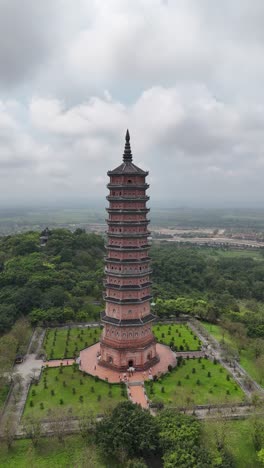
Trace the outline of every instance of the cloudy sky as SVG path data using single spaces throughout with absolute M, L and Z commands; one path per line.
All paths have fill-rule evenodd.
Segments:
M 151 195 L 153 202 L 170 200 L 177 206 L 185 205 L 236 206 L 262 206 L 264 191 L 264 5 L 262 0 L 137 0 L 0 0 L 0 205 L 57 201 L 99 200 L 105 197 L 106 171 L 120 164 L 122 156 L 126 127 L 130 129 L 134 162 L 150 171 Z

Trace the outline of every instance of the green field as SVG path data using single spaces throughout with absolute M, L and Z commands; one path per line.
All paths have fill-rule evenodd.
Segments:
M 254 354 L 254 352 L 249 345 L 246 349 L 242 349 L 239 353 L 240 361 L 241 366 L 246 370 L 247 373 L 261 385 L 264 386 L 263 375 L 261 371 L 258 367 Z M 203 322 L 204 327 L 215 339 L 221 343 L 225 342 L 235 348 L 236 344 L 235 338 L 233 338 L 229 332 L 219 325 L 211 324 Z
M 155 325 L 152 329 L 155 336 L 158 342 L 168 345 L 173 345 L 176 351 L 193 351 L 200 350 L 201 346 L 201 343 L 197 337 L 187 325 L 175 323 L 170 325 L 166 324 L 163 325 L 159 324 Z
M 226 343 L 232 345 L 234 342 L 229 332 L 219 325 L 213 324 L 206 322 L 202 322 L 203 327 L 218 341 L 222 343 Z
M 48 416 L 50 411 L 59 407 L 72 411 L 73 415 L 82 414 L 83 411 L 91 410 L 96 414 L 101 414 L 107 409 L 115 406 L 118 402 L 126 400 L 127 396 L 125 388 L 121 385 L 117 384 L 110 384 L 81 372 L 74 366 L 66 366 L 68 367 L 50 368 L 45 368 L 38 385 L 32 385 L 29 392 L 24 412 L 24 417 L 33 414 L 43 418 Z
M 211 361 L 204 358 L 200 359 L 195 359 L 183 360 L 182 365 L 175 368 L 172 372 L 165 375 L 156 382 L 146 382 L 146 389 L 149 399 L 155 401 L 155 400 L 162 401 L 165 405 L 174 406 L 178 406 L 232 402 L 240 402 L 244 399 L 244 394 L 240 388 L 233 379 L 219 363 L 215 364 Z M 211 376 L 207 376 L 209 372 Z
M 1 442 L 0 449 L 1 468 L 26 468 L 30 467 L 47 468 L 71 467 L 102 468 L 106 468 L 105 464 L 101 462 L 95 447 L 79 436 L 67 436 L 64 443 L 59 442 L 55 437 L 42 438 L 38 446 L 33 448 L 31 441 L 27 439 L 16 440 L 10 450 L 7 450 L 6 445 Z
M 226 447 L 235 459 L 235 468 L 256 468 L 261 466 L 258 463 L 255 449 L 253 443 L 252 433 L 253 433 L 252 423 L 251 419 L 227 421 L 220 418 L 216 421 L 203 421 L 204 436 L 204 440 L 210 452 L 214 452 L 215 438 L 214 434 L 217 433 L 224 438 Z
M 54 359 L 73 358 L 79 355 L 80 350 L 89 346 L 99 341 L 101 331 L 100 327 L 87 327 L 83 328 L 48 329 L 45 336 L 43 346 L 46 353 L 47 359 Z

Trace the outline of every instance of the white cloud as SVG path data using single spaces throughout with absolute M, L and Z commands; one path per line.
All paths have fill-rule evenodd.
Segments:
M 84 0 L 48 0 L 40 6 L 31 0 L 0 3 L 0 22 L 1 28 L 0 55 L 2 101 L 0 105 L 0 194 L 27 198 L 42 196 L 49 198 L 61 195 L 103 197 L 107 169 L 119 164 L 122 157 L 125 129 L 130 127 L 132 148 L 136 163 L 150 170 L 153 183 L 152 192 L 154 198 L 169 197 L 180 203 L 191 200 L 233 200 L 258 202 L 264 174 L 264 95 L 263 32 L 264 8 L 261 0 L 225 0 L 218 5 L 210 0 L 199 2 L 195 0 L 95 0 L 88 2 Z M 17 27 L 16 41 L 9 33 Z

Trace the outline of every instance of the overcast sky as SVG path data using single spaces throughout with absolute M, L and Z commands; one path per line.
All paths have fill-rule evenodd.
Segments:
M 126 127 L 130 129 L 134 162 L 150 172 L 150 195 L 153 201 L 173 201 L 175 205 L 246 206 L 262 206 L 264 189 L 264 0 L 258 0 L 44 0 L 0 0 L 0 204 L 5 206 L 13 203 L 62 201 L 104 199 L 106 194 L 107 170 L 115 167 L 121 163 Z

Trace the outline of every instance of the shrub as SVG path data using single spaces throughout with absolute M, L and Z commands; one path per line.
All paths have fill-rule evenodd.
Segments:
M 83 381 L 84 380 L 80 379 L 80 385 L 83 385 Z
M 228 373 L 226 376 L 226 380 L 229 381 L 230 381 L 230 375 Z
M 163 393 L 165 393 L 165 389 L 164 386 L 162 386 L 161 391 Z
M 178 386 L 181 386 L 181 381 L 180 379 L 177 383 Z
M 51 393 L 50 391 L 52 397 L 53 396 L 55 395 L 54 389 L 51 389 Z
M 34 406 L 34 404 L 33 400 L 30 400 L 29 406 L 32 407 Z
M 190 376 L 189 378 L 189 374 L 188 373 L 185 377 L 186 380 L 189 380 Z
M 95 376 L 95 382 L 98 382 L 99 381 L 99 377 L 97 376 Z
M 59 402 L 60 405 L 63 405 L 64 403 L 63 399 L 60 399 Z
M 213 363 L 216 365 L 218 362 L 216 358 L 214 357 Z
M 205 364 L 202 364 L 202 368 L 204 371 L 205 368 Z
M 101 401 L 101 395 L 98 395 L 97 400 L 97 401 Z
M 36 394 L 36 390 L 34 388 L 32 391 L 32 396 L 35 396 Z
M 66 381 L 63 381 L 63 386 L 66 387 Z
M 194 368 L 192 368 L 192 373 L 195 374 L 196 373 L 196 369 Z
M 108 396 L 109 397 L 111 398 L 112 396 L 112 391 L 110 390 L 109 389 Z
M 79 398 L 80 403 L 83 403 L 83 396 L 81 394 Z
M 74 386 L 72 389 L 72 393 L 75 395 L 76 394 L 76 390 Z
M 172 367 L 169 363 L 168 367 L 168 371 L 171 372 L 172 371 Z
M 40 409 L 43 410 L 44 409 L 44 405 L 42 401 L 40 404 Z
M 200 380 L 198 379 L 197 378 L 196 384 L 199 385 L 201 384 Z
M 230 390 L 228 388 L 226 391 L 227 396 L 228 395 L 230 395 Z
M 207 376 L 208 377 L 210 378 L 211 376 L 211 372 L 209 370 Z
M 92 393 L 96 392 L 95 391 L 94 387 L 92 386 L 90 390 L 91 390 Z

